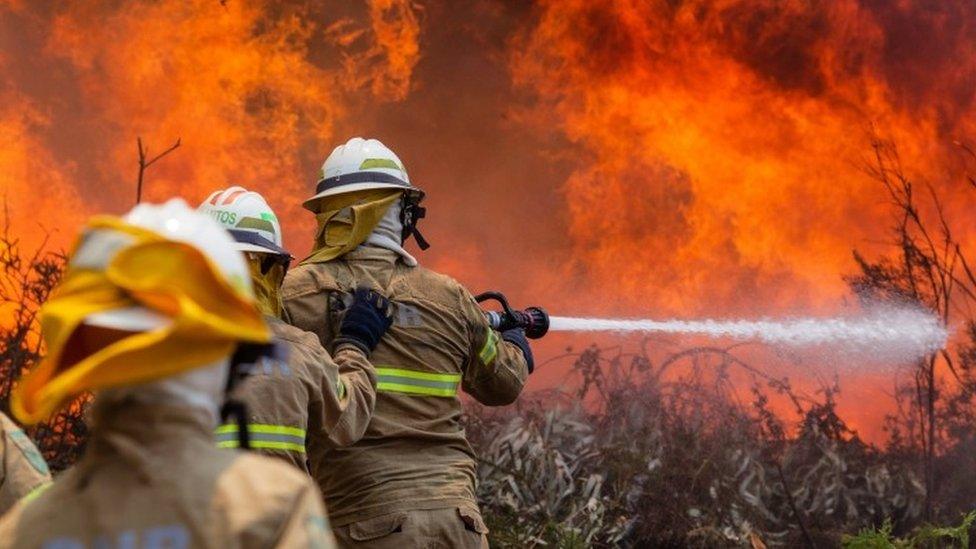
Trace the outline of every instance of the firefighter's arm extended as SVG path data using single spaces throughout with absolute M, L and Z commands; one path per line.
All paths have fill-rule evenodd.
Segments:
M 331 444 L 338 446 L 347 446 L 355 443 L 362 437 L 370 421 L 376 401 L 376 371 L 361 350 L 352 345 L 338 345 L 334 357 L 330 357 L 323 349 L 319 348 L 318 360 L 323 366 L 320 380 L 322 400 L 318 416 L 318 422 Z M 311 421 L 313 430 L 315 421 Z
M 336 369 L 326 368 L 325 385 L 322 392 L 324 403 L 323 427 L 331 443 L 341 446 L 351 445 L 362 437 L 370 421 L 375 404 L 377 379 L 375 370 L 367 358 L 392 324 L 389 300 L 375 291 L 365 287 L 359 287 L 353 293 L 352 302 L 343 315 L 333 346 Z M 323 349 L 321 357 L 324 363 L 328 356 Z
M 467 328 L 468 338 L 468 358 L 464 372 L 462 385 L 463 389 L 481 403 L 490 406 L 497 406 L 509 404 L 515 401 L 524 386 L 529 373 L 529 363 L 531 356 L 527 341 L 522 338 L 523 343 L 516 341 L 516 334 L 503 334 L 491 329 L 483 312 L 474 299 L 467 291 L 462 289 L 461 310 Z

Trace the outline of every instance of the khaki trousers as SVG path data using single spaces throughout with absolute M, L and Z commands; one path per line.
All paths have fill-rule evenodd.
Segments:
M 487 529 L 480 515 L 471 509 L 460 507 L 396 512 L 334 528 L 334 533 L 340 548 L 401 549 L 488 549 Z

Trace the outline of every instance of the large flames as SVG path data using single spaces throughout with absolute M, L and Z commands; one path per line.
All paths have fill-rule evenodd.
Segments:
M 542 103 L 570 139 L 582 146 L 584 157 L 565 184 L 574 258 L 599 280 L 619 279 L 627 296 L 645 295 L 657 306 L 681 314 L 693 309 L 717 312 L 781 309 L 794 310 L 797 306 L 832 307 L 845 290 L 839 274 L 850 268 L 851 247 L 866 248 L 886 237 L 891 213 L 878 186 L 864 171 L 872 130 L 894 140 L 911 175 L 929 180 L 948 195 L 962 213 L 973 204 L 970 190 L 947 185 L 947 149 L 954 137 L 971 135 L 974 75 L 972 15 L 960 6 L 934 8 L 927 2 L 784 2 L 780 1 L 594 2 L 545 2 L 538 8 L 539 22 L 520 32 L 513 55 L 513 74 L 519 84 L 537 90 Z
M 417 60 L 418 23 L 411 7 L 404 2 L 377 0 L 364 5 L 362 19 L 276 3 L 203 0 L 195 2 L 86 2 L 55 7 L 23 4 L 5 8 L 0 21 L 3 36 L 1 89 L 20 100 L 5 101 L 0 111 L 4 132 L 24 136 L 5 140 L 1 172 L 11 209 L 37 219 L 44 226 L 71 234 L 85 214 L 97 211 L 122 212 L 134 203 L 137 135 L 157 153 L 181 137 L 183 147 L 147 172 L 146 199 L 158 201 L 177 194 L 197 202 L 211 189 L 237 183 L 257 188 L 288 211 L 297 211 L 295 199 L 308 193 L 314 165 L 336 138 L 336 122 L 355 102 L 351 94 L 362 94 L 378 101 L 401 98 L 409 91 L 410 73 Z M 78 196 L 74 202 L 61 200 L 66 193 Z M 38 184 L 49 179 L 61 184 Z
M 416 182 L 428 190 L 431 214 L 425 226 L 434 246 L 424 260 L 479 289 L 498 286 L 517 299 L 548 304 L 562 312 L 670 316 L 834 312 L 848 295 L 841 276 L 852 271 L 851 248 L 879 250 L 889 237 L 890 211 L 879 185 L 865 173 L 872 134 L 895 140 L 909 174 L 932 184 L 946 199 L 948 215 L 968 242 L 976 233 L 973 191 L 960 185 L 961 154 L 953 142 L 972 138 L 976 54 L 971 4 L 922 1 L 542 0 L 530 6 L 475 0 L 460 2 L 392 0 L 315 3 L 226 0 L 55 3 L 0 0 L 0 182 L 16 228 L 31 242 L 53 230 L 56 244 L 65 245 L 88 213 L 125 211 L 133 202 L 137 135 L 157 153 L 181 137 L 183 146 L 148 171 L 145 195 L 150 201 L 180 195 L 195 203 L 215 188 L 237 183 L 263 192 L 281 213 L 289 246 L 300 256 L 310 247 L 312 219 L 298 205 L 310 191 L 318 165 L 333 146 L 356 133 L 380 137 L 400 153 Z

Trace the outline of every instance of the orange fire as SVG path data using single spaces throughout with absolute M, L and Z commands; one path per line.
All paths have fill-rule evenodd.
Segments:
M 145 198 L 154 202 L 179 194 L 194 204 L 214 189 L 238 183 L 266 194 L 286 226 L 286 243 L 299 257 L 310 248 L 312 219 L 298 204 L 311 192 L 318 166 L 333 146 L 353 135 L 377 136 L 400 153 L 416 183 L 428 190 L 430 215 L 423 228 L 435 246 L 422 260 L 478 289 L 502 288 L 519 304 L 542 303 L 561 313 L 657 316 L 810 314 L 835 312 L 850 297 L 841 276 L 853 272 L 851 249 L 884 252 L 892 215 L 882 188 L 865 173 L 873 133 L 895 141 L 909 175 L 936 187 L 963 242 L 976 238 L 976 219 L 968 215 L 976 195 L 959 175 L 964 157 L 952 141 L 974 138 L 973 106 L 976 59 L 972 5 L 919 0 L 757 1 L 541 0 L 530 6 L 475 0 L 458 3 L 394 0 L 312 3 L 259 0 L 45 3 L 6 0 L 0 5 L 0 177 L 15 227 L 34 243 L 47 230 L 64 247 L 87 214 L 124 211 L 134 203 L 137 135 L 159 153 L 180 137 L 182 146 L 147 171 Z
M 598 280 L 620 279 L 625 294 L 645 296 L 653 305 L 675 313 L 831 309 L 847 291 L 839 275 L 851 270 L 851 248 L 877 249 L 876 242 L 886 239 L 891 214 L 880 186 L 865 174 L 872 124 L 878 133 L 895 141 L 910 175 L 930 181 L 943 193 L 957 214 L 970 209 L 973 193 L 948 177 L 952 138 L 971 135 L 975 54 L 963 26 L 974 16 L 961 7 L 933 8 L 925 2 L 655 2 L 619 1 L 595 3 L 583 0 L 541 3 L 537 22 L 518 35 L 511 61 L 516 82 L 538 92 L 539 101 L 570 140 L 581 145 L 584 157 L 565 184 L 573 258 Z
M 37 215 L 44 226 L 64 230 L 67 241 L 85 215 L 97 211 L 123 212 L 135 202 L 136 137 L 141 136 L 153 155 L 181 138 L 182 148 L 147 171 L 146 200 L 160 200 L 180 195 L 195 203 L 213 189 L 238 183 L 258 189 L 283 210 L 298 214 L 297 199 L 308 193 L 315 169 L 336 137 L 336 123 L 360 94 L 377 101 L 401 99 L 408 91 L 411 71 L 418 58 L 416 14 L 408 3 L 391 0 L 369 1 L 363 20 L 336 17 L 302 6 L 281 7 L 273 3 L 202 0 L 135 3 L 93 2 L 50 8 L 15 3 L 0 13 L 4 35 L 22 40 L 3 44 L 4 86 L 24 97 L 20 103 L 4 102 L 3 132 L 11 134 L 3 149 L 4 190 L 13 210 Z M 303 230 L 309 227 L 307 216 L 294 216 Z M 75 196 L 74 202 L 62 200 L 68 194 Z

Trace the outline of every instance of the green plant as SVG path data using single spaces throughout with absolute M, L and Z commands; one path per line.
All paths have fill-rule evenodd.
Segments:
M 924 525 L 916 529 L 914 535 L 906 538 L 900 538 L 893 536 L 891 519 L 886 519 L 880 528 L 869 527 L 860 530 L 856 535 L 843 537 L 843 547 L 847 549 L 879 549 L 902 548 L 937 547 L 969 548 L 970 531 L 976 518 L 976 510 L 965 515 L 959 525 L 953 526 L 942 526 Z

